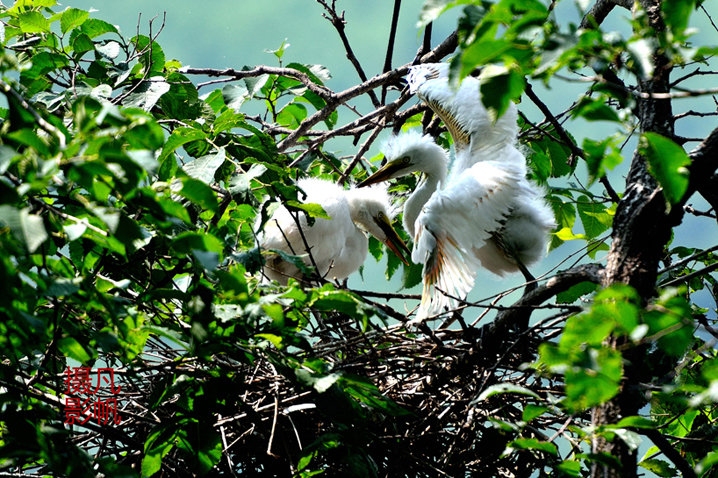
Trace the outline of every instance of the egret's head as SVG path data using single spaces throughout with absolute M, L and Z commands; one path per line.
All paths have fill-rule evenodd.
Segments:
M 354 188 L 349 191 L 348 199 L 352 221 L 361 229 L 372 235 L 383 243 L 407 265 L 409 265 L 401 251 L 411 256 L 410 251 L 392 226 L 392 219 L 396 212 L 392 205 L 386 186 L 378 185 L 370 188 L 360 189 Z
M 407 77 L 407 81 L 410 93 L 415 93 L 420 86 L 429 80 L 439 78 L 448 78 L 449 70 L 449 65 L 446 63 L 427 63 L 410 67 Z
M 436 176 L 441 181 L 445 175 L 448 160 L 446 151 L 434 142 L 430 136 L 421 134 L 417 131 L 411 130 L 392 137 L 384 144 L 382 151 L 386 159 L 386 163 L 370 177 L 358 184 L 359 188 L 407 175 L 417 171 Z

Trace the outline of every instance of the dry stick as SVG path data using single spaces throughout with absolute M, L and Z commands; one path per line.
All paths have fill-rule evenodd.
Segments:
M 512 327 L 518 314 L 524 313 L 526 306 L 537 305 L 578 283 L 584 281 L 589 281 L 601 284 L 603 275 L 603 266 L 595 264 L 586 264 L 560 273 L 524 296 L 516 302 L 512 308 L 499 312 L 494 321 L 485 325 L 479 329 L 479 339 L 471 349 L 449 365 L 437 371 L 435 382 L 432 386 L 438 386 L 450 380 L 467 367 L 474 367 L 484 362 L 493 360 L 494 355 L 499 353 L 502 342 L 499 338 L 505 335 Z
M 320 137 L 311 141 L 309 148 L 289 165 L 290 168 L 295 166 L 303 160 L 305 156 L 319 145 L 336 136 L 353 136 L 360 135 L 379 124 L 379 120 L 374 121 L 374 118 L 382 115 L 389 116 L 389 112 L 399 108 L 411 97 L 407 95 L 399 98 L 392 103 L 385 105 L 346 125 L 330 131 L 320 132 Z M 391 116 L 393 117 L 395 123 L 399 122 L 403 123 L 409 117 L 426 108 L 422 105 L 414 105 L 406 110 Z M 315 132 L 311 131 L 307 131 L 304 135 L 309 135 Z
M 346 52 L 346 56 L 355 68 L 362 82 L 367 82 L 367 77 L 350 44 L 345 32 L 346 21 L 344 18 L 344 11 L 341 15 L 337 15 L 335 1 L 333 0 L 331 7 L 323 0 L 317 0 L 325 9 L 330 15 L 323 14 L 324 18 L 330 21 L 339 35 Z M 368 93 L 375 108 L 378 108 L 381 104 L 375 93 L 373 91 L 369 91 Z
M 404 103 L 409 99 L 409 95 L 405 92 L 394 102 L 387 106 L 384 116 L 375 127 L 370 136 L 362 145 L 360 149 L 354 157 L 339 179 L 339 184 L 344 184 L 354 168 L 362 158 L 363 154 L 368 150 L 371 145 L 376 139 L 383 129 L 386 124 L 387 118 L 392 117 L 394 112 Z
M 339 179 L 337 183 L 341 185 L 345 184 L 352 171 L 357 164 L 361 159 L 364 153 L 368 150 L 370 146 L 376 139 L 383 129 L 384 125 L 379 123 L 374 129 L 369 137 L 362 145 L 359 150 L 345 170 Z
M 693 72 L 687 74 L 673 81 L 670 85 L 671 89 L 675 87 L 682 82 L 686 80 L 695 76 L 706 75 L 714 75 L 718 74 L 718 72 L 712 71 L 701 71 L 700 68 L 696 68 Z
M 679 283 L 686 282 L 692 279 L 706 274 L 714 270 L 718 269 L 718 262 L 717 262 L 702 269 L 693 272 L 684 276 L 681 276 L 668 281 L 664 282 L 658 284 L 659 287 L 667 287 L 672 286 Z
M 706 117 L 711 116 L 716 116 L 718 115 L 718 111 L 716 112 L 709 112 L 707 113 L 699 112 L 692 110 L 690 110 L 683 113 L 678 114 L 674 115 L 673 119 L 676 120 L 684 118 L 690 116 Z
M 422 55 L 431 50 L 431 41 L 433 26 L 433 22 L 431 22 L 426 25 L 424 35 L 421 46 L 413 62 L 418 62 Z
M 573 141 L 556 118 L 542 101 L 538 97 L 533 90 L 530 84 L 526 82 L 526 94 L 534 103 L 544 115 L 554 128 L 559 136 L 569 148 L 574 157 L 580 157 L 585 159 L 585 153 Z M 606 190 L 607 193 L 612 200 L 617 203 L 620 202 L 620 198 L 606 177 L 604 176 L 599 180 Z M 573 158 L 569 158 L 569 163 L 573 163 Z
M 361 84 L 347 89 L 339 93 L 334 94 L 330 100 L 327 100 L 327 105 L 302 122 L 294 132 L 288 136 L 277 145 L 279 151 L 283 151 L 297 144 L 298 140 L 317 123 L 324 120 L 340 105 L 351 99 L 366 93 L 376 88 L 389 81 L 394 81 L 402 76 L 407 72 L 410 65 L 408 64 L 383 74 L 374 77 Z M 422 57 L 422 61 L 427 62 L 435 61 L 443 57 L 455 49 L 457 45 L 457 34 L 454 32 L 439 45 L 430 52 Z
M 329 88 L 316 83 L 305 73 L 293 68 L 274 67 L 261 65 L 249 70 L 238 70 L 231 68 L 222 69 L 202 68 L 193 68 L 189 67 L 181 68 L 180 72 L 184 74 L 203 75 L 211 77 L 229 77 L 235 79 L 240 79 L 256 77 L 268 74 L 293 78 L 305 85 L 308 89 L 324 99 L 328 101 L 332 99 L 333 93 Z
M 394 0 L 394 6 L 391 23 L 389 39 L 388 40 L 387 49 L 383 71 L 385 73 L 391 70 L 393 52 L 401 4 L 401 0 Z M 382 86 L 382 91 L 381 104 L 385 104 L 387 90 L 387 86 L 386 84 Z
M 713 247 L 703 250 L 697 252 L 688 257 L 687 257 L 676 262 L 663 269 L 660 270 L 656 273 L 659 275 L 669 271 L 670 270 L 680 267 L 696 259 L 716 250 L 718 250 L 718 246 L 713 246 Z

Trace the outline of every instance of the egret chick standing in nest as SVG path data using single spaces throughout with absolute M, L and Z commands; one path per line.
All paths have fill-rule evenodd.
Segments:
M 407 132 L 391 138 L 384 148 L 387 164 L 357 186 L 361 187 L 420 171 L 424 177 L 404 206 L 404 227 L 414 240 L 412 261 L 424 264 L 422 301 L 415 320 L 419 321 L 455 307 L 455 298 L 464 298 L 473 287 L 480 266 L 500 275 L 507 272 L 521 271 L 528 281 L 534 281 L 526 266 L 539 260 L 546 249 L 549 233 L 555 226 L 553 213 L 544 200 L 541 189 L 527 180 L 525 158 L 515 146 L 517 129 L 515 106 L 511 105 L 505 115 L 495 121 L 480 101 L 478 79 L 466 78 L 456 91 L 450 88 L 448 80 L 448 66 L 443 64 L 413 66 L 409 76 L 409 86 L 443 121 L 454 141 L 456 158 L 447 180 L 447 153 L 428 136 Z

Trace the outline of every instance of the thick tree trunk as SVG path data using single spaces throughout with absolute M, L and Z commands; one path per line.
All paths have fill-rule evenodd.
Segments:
M 645 158 L 636 150 L 627 179 L 625 193 L 617 208 L 614 223 L 611 249 L 608 256 L 603 285 L 622 283 L 633 286 L 643 298 L 649 299 L 654 293 L 659 260 L 670 237 L 672 227 L 680 221 L 682 214 L 681 208 L 674 208 L 670 215 L 667 211 L 665 199 L 656 181 L 648 171 Z M 674 137 L 671 100 L 651 98 L 651 93 L 669 93 L 671 65 L 667 57 L 657 50 L 652 57 L 654 69 L 652 77 L 640 82 L 640 91 L 645 95 L 638 100 L 637 111 L 641 132 L 654 132 L 670 138 Z M 593 424 L 597 426 L 617 423 L 622 418 L 637 414 L 644 401 L 636 387 L 643 354 L 624 353 L 625 362 L 624 379 L 617 397 L 593 410 Z M 622 466 L 618 469 L 597 464 L 593 467 L 591 477 L 596 478 L 631 478 L 637 476 L 637 457 L 635 451 L 619 439 L 609 442 L 600 438 L 593 443 L 593 453 L 606 453 L 618 459 Z M 640 0 L 641 7 L 646 11 L 649 24 L 657 33 L 665 30 L 658 0 Z M 609 341 L 608 346 L 620 347 L 625 340 L 613 336 Z

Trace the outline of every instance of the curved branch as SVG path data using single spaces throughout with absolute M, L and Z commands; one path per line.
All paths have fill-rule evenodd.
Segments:
M 293 133 L 288 136 L 277 145 L 279 151 L 285 151 L 296 144 L 301 137 L 316 124 L 324 120 L 340 105 L 347 101 L 370 91 L 387 83 L 395 82 L 406 74 L 411 64 L 407 64 L 388 72 L 375 76 L 367 81 L 338 93 L 327 99 L 327 105 L 323 108 L 304 120 Z M 457 36 L 455 31 L 439 45 L 421 58 L 421 62 L 430 62 L 439 60 L 455 49 L 457 45 Z
M 600 25 L 605 19 L 615 6 L 621 6 L 630 10 L 633 2 L 630 0 L 597 0 L 593 7 L 588 11 L 581 21 L 580 28 L 590 28 L 593 24 Z
M 703 196 L 706 201 L 710 203 L 714 210 L 718 212 L 718 128 L 716 128 L 695 148 L 689 153 L 692 163 L 689 169 L 690 184 L 689 189 L 684 196 L 682 203 L 686 202 L 694 191 L 696 191 Z

